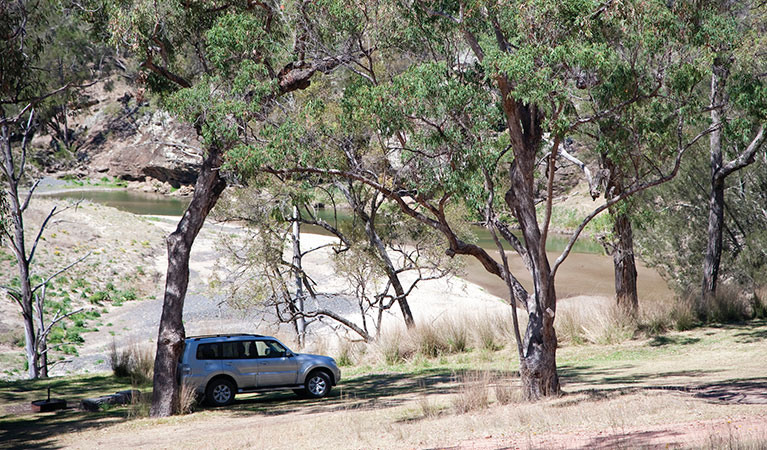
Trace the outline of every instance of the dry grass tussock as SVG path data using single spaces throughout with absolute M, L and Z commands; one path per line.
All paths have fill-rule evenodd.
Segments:
M 726 323 L 741 322 L 745 320 L 767 318 L 767 288 L 758 289 L 754 294 L 745 294 L 740 290 L 723 285 L 713 298 L 702 301 L 697 292 L 664 299 L 640 299 L 640 309 L 636 317 L 627 316 L 610 298 L 590 299 L 575 301 L 564 301 L 558 306 L 557 317 L 555 325 L 560 342 L 576 344 L 600 344 L 607 345 L 620 343 L 640 335 L 651 336 L 661 334 L 669 330 L 686 331 L 706 323 Z
M 749 292 L 727 284 L 722 284 L 714 297 L 702 300 L 698 291 L 689 292 L 663 302 L 648 300 L 640 304 L 641 309 L 638 322 L 638 329 L 650 335 L 659 334 L 671 329 L 679 331 L 685 331 L 704 324 L 717 323 L 735 323 L 753 319 L 762 319 L 767 318 L 767 287 L 760 287 L 753 292 Z
M 426 395 L 418 396 L 417 405 L 422 418 L 433 418 L 451 412 L 458 414 L 463 414 L 490 408 L 493 404 L 502 405 L 517 404 L 523 402 L 522 394 L 517 380 L 498 378 L 492 371 L 470 371 L 456 374 L 453 381 L 456 387 L 450 402 L 451 408 L 442 404 L 432 396 Z
M 198 403 L 198 399 L 194 387 L 188 383 L 184 383 L 180 386 L 179 395 L 179 399 L 178 412 L 181 414 L 188 414 L 193 413 Z
M 490 388 L 492 376 L 488 371 L 472 371 L 457 377 L 456 381 L 459 385 L 457 394 L 454 398 L 452 403 L 456 412 L 460 414 L 487 408 L 490 404 Z
M 131 402 L 127 409 L 127 417 L 130 419 L 144 418 L 149 417 L 151 406 L 151 395 L 142 394 L 131 397 Z
M 130 379 L 133 385 L 145 385 L 151 383 L 153 378 L 154 360 L 155 354 L 153 345 L 142 345 L 134 343 L 120 349 L 117 348 L 114 340 L 111 346 L 109 355 L 111 367 L 115 376 L 119 378 L 126 378 Z
M 558 308 L 557 317 L 555 324 L 559 341 L 577 344 L 612 344 L 619 343 L 632 338 L 636 329 L 636 322 L 631 318 L 626 316 L 614 302 L 608 299 L 600 299 L 595 301 L 583 302 L 566 302 Z
M 729 426 L 727 433 L 709 434 L 705 444 L 698 448 L 701 450 L 718 450 L 722 449 L 733 450 L 767 450 L 767 435 L 757 436 L 741 433 Z
M 767 317 L 767 298 L 764 294 L 767 288 L 761 288 L 753 292 L 746 292 L 736 286 L 725 284 L 719 287 L 713 297 L 700 299 L 695 302 L 695 311 L 699 320 L 704 323 L 724 323 L 737 322 L 750 319 Z M 693 293 L 687 296 L 692 297 Z
M 738 322 L 754 318 L 767 318 L 767 292 L 767 287 L 749 296 L 723 286 L 713 300 L 703 303 L 691 295 L 662 299 L 642 299 L 637 317 L 628 316 L 610 298 L 588 297 L 567 299 L 559 303 L 555 325 L 559 342 L 580 345 L 595 344 L 602 345 L 614 345 L 642 336 L 654 336 L 670 330 L 685 331 L 705 323 L 719 323 Z M 351 365 L 370 360 L 388 365 L 395 365 L 418 358 L 432 358 L 479 349 L 492 352 L 515 345 L 512 315 L 510 308 L 507 312 L 478 314 L 442 315 L 433 320 L 418 323 L 414 329 L 408 331 L 402 327 L 391 327 L 383 331 L 376 342 L 371 345 L 341 341 L 336 358 L 341 365 Z M 518 310 L 520 332 L 523 337 L 526 325 L 525 311 Z
M 513 322 L 510 311 L 506 313 L 469 314 L 448 316 L 441 316 L 429 322 L 420 322 L 411 331 L 400 327 L 393 327 L 385 330 L 370 348 L 370 352 L 366 353 L 358 349 L 353 352 L 358 361 L 361 356 L 370 356 L 379 362 L 390 365 L 404 362 L 417 357 L 435 358 L 444 355 L 466 352 L 472 349 L 482 349 L 492 351 L 499 350 L 509 345 L 514 346 Z M 520 327 L 523 335 L 525 324 L 524 319 L 520 318 Z M 350 352 L 341 346 L 341 354 Z

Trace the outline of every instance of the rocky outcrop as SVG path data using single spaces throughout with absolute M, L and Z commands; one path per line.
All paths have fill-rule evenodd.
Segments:
M 40 150 L 36 158 L 44 171 L 50 173 L 67 173 L 81 176 L 100 177 L 106 175 L 130 181 L 157 182 L 177 188 L 194 184 L 203 158 L 195 129 L 174 119 L 165 111 L 151 106 L 138 89 L 113 79 L 98 83 L 88 88 L 82 97 L 88 101 L 82 101 L 79 108 L 74 108 L 69 125 L 73 132 L 75 140 L 71 149 L 63 149 L 47 136 L 40 136 L 35 144 Z
M 149 178 L 167 183 L 176 188 L 194 183 L 202 161 L 202 154 L 194 130 L 170 117 L 167 112 L 160 110 L 147 114 L 135 121 L 135 127 L 132 133 L 103 140 L 102 151 L 91 151 L 92 155 L 88 164 L 92 171 L 132 181 L 143 181 Z M 98 134 L 110 131 L 105 129 L 93 137 L 89 143 L 89 147 L 97 147 L 102 139 Z

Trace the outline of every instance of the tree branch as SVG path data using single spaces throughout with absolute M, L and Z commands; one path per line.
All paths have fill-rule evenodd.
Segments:
M 732 173 L 745 167 L 751 164 L 755 161 L 755 156 L 767 137 L 765 134 L 765 125 L 762 123 L 756 135 L 747 148 L 739 157 L 727 163 L 727 164 L 720 168 L 717 175 L 721 178 L 725 178 Z
M 82 257 L 59 270 L 39 284 L 32 289 L 32 293 L 33 293 L 42 287 L 46 285 L 52 280 L 61 274 L 65 272 L 71 268 L 75 265 L 81 262 L 90 256 L 93 252 L 89 252 Z
M 596 209 L 583 220 L 571 237 L 568 243 L 562 253 L 557 259 L 551 269 L 551 277 L 553 278 L 562 262 L 566 259 L 580 234 L 588 223 L 601 212 L 613 205 L 637 193 L 647 189 L 664 183 L 674 178 L 678 172 L 680 167 L 683 154 L 700 139 L 721 127 L 721 125 L 716 125 L 703 131 L 696 136 L 686 145 L 678 150 L 673 169 L 669 174 L 663 175 L 656 179 L 649 182 L 643 183 L 625 191 L 621 194 L 615 197 Z

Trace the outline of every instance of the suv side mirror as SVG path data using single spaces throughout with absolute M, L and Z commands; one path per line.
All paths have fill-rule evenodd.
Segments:
M 294 357 L 295 355 L 292 351 L 288 350 L 286 350 L 284 356 L 290 358 L 290 357 Z

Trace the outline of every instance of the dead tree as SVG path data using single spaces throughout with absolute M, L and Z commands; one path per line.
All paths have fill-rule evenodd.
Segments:
M 1 286 L 21 309 L 24 324 L 25 340 L 25 351 L 28 367 L 28 378 L 33 379 L 48 376 L 48 351 L 47 338 L 53 327 L 68 317 L 81 311 L 81 309 L 71 312 L 58 311 L 52 319 L 46 322 L 44 307 L 47 287 L 51 281 L 87 257 L 90 253 L 52 274 L 39 283 L 34 284 L 31 269 L 35 254 L 41 239 L 52 218 L 64 210 L 57 210 L 56 206 L 48 213 L 37 232 L 29 251 L 26 244 L 24 216 L 39 181 L 35 182 L 24 197 L 18 191 L 24 179 L 27 157 L 27 148 L 34 133 L 33 120 L 35 111 L 29 105 L 14 117 L 7 117 L 0 108 L 0 150 L 2 158 L 0 169 L 5 185 L 4 200 L 13 226 L 3 228 L 4 237 L 16 257 L 19 279 L 19 287 Z M 18 151 L 19 163 L 16 162 L 13 142 L 15 138 L 21 139 Z M 29 110 L 27 121 L 22 121 L 22 114 Z M 13 129 L 19 129 L 18 135 L 14 136 Z

